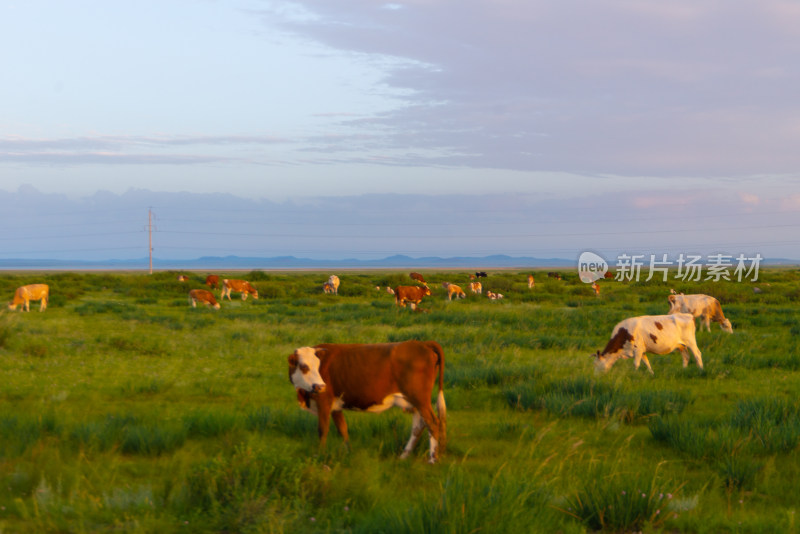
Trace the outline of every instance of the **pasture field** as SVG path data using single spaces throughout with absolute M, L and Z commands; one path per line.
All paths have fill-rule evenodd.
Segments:
M 339 296 L 321 293 L 328 273 L 235 273 L 257 286 L 261 299 L 224 301 L 220 310 L 188 306 L 188 289 L 201 287 L 205 273 L 190 274 L 189 283 L 177 282 L 177 273 L 11 273 L 0 276 L 0 294 L 8 301 L 18 285 L 43 281 L 52 287 L 47 312 L 0 312 L 0 532 L 222 532 L 463 533 L 486 532 L 796 532 L 798 528 L 800 464 L 800 269 L 762 269 L 759 282 L 602 282 L 599 298 L 569 270 L 559 282 L 538 271 L 535 289 L 528 290 L 524 272 L 491 271 L 483 286 L 506 296 L 497 302 L 475 295 L 450 303 L 439 283 L 446 280 L 468 287 L 466 271 L 424 272 L 434 294 L 422 303 L 428 314 L 398 309 L 384 287 L 411 283 L 406 272 L 340 272 Z M 315 417 L 299 409 L 287 370 L 287 357 L 297 347 L 325 342 L 383 342 L 409 339 L 437 340 L 446 351 L 445 392 L 448 408 L 447 447 L 438 465 L 426 463 L 427 433 L 411 460 L 398 460 L 410 430 L 411 417 L 396 409 L 379 415 L 346 412 L 353 446 L 348 453 L 333 426 L 325 451 L 318 451 Z M 590 354 L 604 347 L 616 322 L 629 316 L 667 313 L 669 287 L 688 293 L 716 295 L 735 330 L 729 335 L 712 322 L 712 331 L 696 333 L 706 369 L 682 368 L 680 354 L 650 357 L 655 376 L 623 359 L 604 375 L 595 375 Z

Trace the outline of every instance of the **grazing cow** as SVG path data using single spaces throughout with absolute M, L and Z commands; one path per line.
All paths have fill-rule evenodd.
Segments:
M 591 285 L 591 287 L 594 291 L 595 295 L 599 297 L 600 295 L 600 287 L 595 280 Z
M 426 284 L 426 282 L 421 274 L 416 272 L 411 272 L 410 275 L 411 278 L 423 284 Z
M 670 305 L 669 313 L 687 313 L 696 318 L 701 318 L 701 330 L 703 324 L 710 333 L 710 322 L 713 321 L 719 323 L 722 330 L 732 334 L 732 326 L 729 320 L 724 317 L 720 303 L 716 298 L 702 294 L 682 295 L 684 294 L 671 294 L 668 298 Z
M 598 372 L 608 371 L 619 358 L 634 358 L 634 369 L 638 369 L 642 359 L 652 375 L 654 373 L 645 352 L 663 355 L 678 349 L 682 353 L 684 367 L 688 366 L 689 358 L 687 349 L 691 350 L 698 367 L 703 368 L 701 353 L 696 345 L 694 318 L 689 314 L 678 313 L 670 315 L 642 316 L 625 319 L 615 326 L 611 338 L 602 352 L 599 351 L 592 356 L 596 358 L 595 367 Z
M 231 291 L 240 292 L 242 300 L 246 300 L 248 295 L 252 295 L 254 299 L 258 299 L 258 291 L 248 282 L 243 280 L 233 279 L 224 279 L 222 285 L 221 297 L 220 300 L 224 300 L 225 296 L 231 301 Z
M 486 277 L 488 276 L 486 272 L 480 271 L 481 272 L 476 272 L 475 275 L 478 278 L 482 277 Z
M 528 285 L 529 289 L 530 289 L 534 288 L 535 284 L 534 276 L 531 274 L 529 274 L 527 278 L 528 282 Z
M 416 307 L 422 300 L 424 296 L 430 296 L 432 291 L 426 286 L 421 287 L 417 286 L 398 286 L 395 290 L 395 298 L 397 306 L 404 306 L 407 302 L 411 303 L 412 309 L 416 309 Z
M 413 414 L 411 435 L 400 458 L 407 458 L 413 450 L 423 431 L 427 426 L 430 436 L 429 463 L 436 463 L 440 450 L 444 451 L 446 439 L 446 408 L 443 390 L 444 354 L 440 345 L 434 341 L 425 342 L 413 340 L 395 343 L 365 344 L 327 344 L 298 348 L 288 359 L 290 380 L 296 389 L 298 401 L 301 407 L 318 416 L 318 431 L 321 449 L 325 445 L 331 417 L 344 441 L 349 446 L 348 428 L 343 413 L 345 409 L 379 413 L 396 405 Z M 432 411 L 431 398 L 438 368 L 437 414 Z
M 198 301 L 202 303 L 215 309 L 220 309 L 220 304 L 216 300 L 214 296 L 210 291 L 203 289 L 192 289 L 189 293 L 189 301 L 194 309 L 196 306 Z
M 448 294 L 448 300 L 452 300 L 454 294 L 458 298 L 465 298 L 466 295 L 462 288 L 457 285 L 453 284 L 449 284 L 447 288 Z
M 604 278 L 607 279 L 613 279 L 615 276 L 613 272 L 609 271 L 608 271 L 604 274 Z
M 49 286 L 46 284 L 32 284 L 19 287 L 16 291 L 12 302 L 7 306 L 11 310 L 16 310 L 17 306 L 21 305 L 25 312 L 30 310 L 30 300 L 40 300 L 40 312 L 46 310 L 49 299 Z
M 502 299 L 505 297 L 501 294 L 492 292 L 493 291 L 487 290 L 486 295 L 490 300 L 497 300 Z
M 469 288 L 471 292 L 479 294 L 482 294 L 482 284 L 479 282 L 472 282 L 469 284 Z
M 323 285 L 323 290 L 325 294 L 330 294 L 334 293 L 334 289 L 332 284 L 330 282 L 326 281 Z
M 217 275 L 208 275 L 205 280 L 205 285 L 212 289 L 217 289 L 219 285 L 219 276 Z
M 327 283 L 331 286 L 333 295 L 334 294 L 338 294 L 338 289 L 340 285 L 340 281 L 339 277 L 335 275 L 331 275 L 328 280 Z
M 190 278 L 186 275 L 179 275 L 178 274 L 177 279 L 179 282 L 187 282 L 189 279 Z
M 548 272 L 547 275 L 549 277 L 554 278 L 557 280 L 561 280 L 561 276 L 560 273 L 554 272 Z

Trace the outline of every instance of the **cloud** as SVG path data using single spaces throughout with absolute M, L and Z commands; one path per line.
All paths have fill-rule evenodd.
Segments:
M 460 2 L 453 0 L 421 0 L 379 5 L 367 0 L 302 0 L 296 3 L 313 16 L 282 18 L 281 28 L 341 51 L 373 58 L 392 58 L 394 62 L 384 65 L 386 86 L 404 91 L 406 104 L 365 121 L 342 121 L 342 125 L 373 134 L 368 142 L 354 135 L 348 142 L 323 147 L 323 151 L 377 151 L 400 146 L 410 148 L 399 160 L 412 165 L 432 164 L 538 171 L 674 176 L 738 176 L 762 173 L 794 173 L 800 166 L 800 134 L 795 121 L 800 109 L 796 96 L 800 73 L 796 68 L 796 51 L 800 42 L 800 10 L 785 1 L 734 3 L 718 0 L 700 3 L 685 0 L 666 3 L 605 0 L 594 2 L 519 0 Z

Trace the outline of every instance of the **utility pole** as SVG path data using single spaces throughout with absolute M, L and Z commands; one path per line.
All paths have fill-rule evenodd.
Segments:
M 149 274 L 153 274 L 152 259 L 152 253 L 153 249 L 152 244 L 152 212 L 150 207 L 148 210 L 148 235 L 149 267 Z

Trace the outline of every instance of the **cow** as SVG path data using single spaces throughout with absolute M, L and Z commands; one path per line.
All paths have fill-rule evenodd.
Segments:
M 409 301 L 412 305 L 412 309 L 416 309 L 416 307 L 422 300 L 424 296 L 430 296 L 432 291 L 426 286 L 421 287 L 419 286 L 398 286 L 395 290 L 395 296 L 396 304 L 402 307 Z
M 469 287 L 470 291 L 477 294 L 482 294 L 482 284 L 479 282 L 470 282 Z
M 40 312 L 46 310 L 49 299 L 49 286 L 46 284 L 29 284 L 16 289 L 12 302 L 7 306 L 11 310 L 16 310 L 17 306 L 21 305 L 25 312 L 30 311 L 30 300 L 40 300 Z
M 240 292 L 242 300 L 246 300 L 248 295 L 252 295 L 254 299 L 258 299 L 258 291 L 248 282 L 243 280 L 233 279 L 223 279 L 221 295 L 220 300 L 224 300 L 225 296 L 227 296 L 230 302 L 231 298 L 231 291 Z
M 613 279 L 615 276 L 613 272 L 609 271 L 607 271 L 604 275 L 604 279 Z
M 595 295 L 599 297 L 600 295 L 600 287 L 595 280 L 593 283 L 592 281 L 591 287 L 594 291 Z
M 189 279 L 190 278 L 186 275 L 179 275 L 178 274 L 177 279 L 179 282 L 187 282 Z
M 324 344 L 296 349 L 288 359 L 290 380 L 296 390 L 298 402 L 302 408 L 318 416 L 318 431 L 321 449 L 325 446 L 331 418 L 349 449 L 349 438 L 347 426 L 343 413 L 345 409 L 379 413 L 396 405 L 413 414 L 411 435 L 400 457 L 405 460 L 411 453 L 426 426 L 430 436 L 429 463 L 436 462 L 446 443 L 446 409 L 443 388 L 444 352 L 437 341 L 412 341 L 372 344 Z M 438 368 L 437 414 L 432 411 L 431 398 Z
M 528 288 L 531 289 L 535 287 L 535 283 L 534 276 L 531 274 L 529 274 L 527 278 L 528 282 Z
M 340 281 L 339 277 L 335 275 L 331 275 L 328 280 L 327 283 L 331 286 L 333 295 L 334 294 L 338 294 L 338 289 L 340 285 Z
M 205 280 L 205 285 L 207 286 L 211 289 L 217 289 L 219 285 L 219 276 L 217 275 L 208 275 Z
M 323 285 L 323 290 L 325 294 L 330 294 L 334 293 L 334 289 L 332 284 L 330 282 L 326 281 Z
M 415 272 L 411 272 L 410 274 L 410 278 L 423 284 L 427 284 L 423 276 L 419 273 Z
M 639 316 L 623 320 L 614 327 L 611 337 L 603 351 L 599 351 L 592 355 L 595 359 L 595 368 L 597 372 L 606 372 L 619 358 L 634 358 L 634 367 L 638 370 L 642 359 L 651 374 L 654 374 L 645 352 L 663 355 L 679 349 L 683 358 L 683 367 L 688 367 L 689 357 L 687 349 L 691 351 L 699 368 L 703 368 L 701 353 L 697 347 L 695 335 L 696 329 L 693 317 L 689 314 L 676 313 L 671 315 Z
M 216 300 L 214 296 L 210 291 L 203 289 L 192 289 L 189 293 L 189 301 L 194 309 L 196 306 L 198 301 L 202 303 L 215 309 L 220 309 L 220 304 Z
M 701 317 L 701 330 L 703 324 L 710 333 L 710 322 L 713 321 L 719 323 L 722 330 L 732 334 L 732 326 L 729 320 L 724 317 L 720 303 L 716 298 L 702 294 L 694 294 L 686 295 L 682 294 L 671 294 L 667 297 L 670 304 L 669 313 L 690 313 L 694 318 Z
M 466 297 L 465 293 L 460 286 L 453 284 L 449 284 L 447 288 L 448 294 L 448 300 L 452 300 L 453 296 L 455 295 L 457 299 Z
M 560 273 L 554 272 L 548 272 L 547 275 L 549 277 L 557 279 L 555 280 L 560 280 L 562 279 Z
M 497 300 L 502 299 L 505 297 L 501 294 L 492 292 L 493 291 L 487 290 L 486 295 L 490 300 Z
M 478 271 L 480 272 L 475 272 L 476 279 L 477 278 L 486 277 L 488 276 L 486 272 L 482 271 Z
M 387 286 L 386 289 L 387 293 L 394 295 L 395 293 L 394 289 L 389 286 Z

